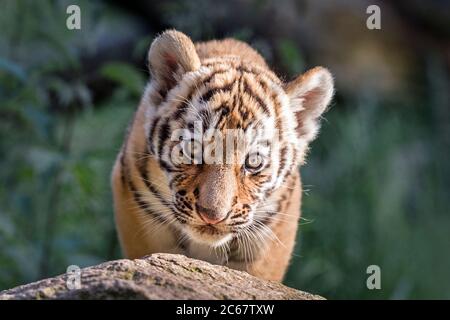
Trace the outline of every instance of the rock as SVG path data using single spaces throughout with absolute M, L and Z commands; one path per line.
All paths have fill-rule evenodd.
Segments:
M 178 255 L 168 254 L 154 254 L 141 259 L 131 260 L 125 259 L 107 262 L 96 266 L 81 269 L 81 287 L 73 289 L 67 289 L 68 274 L 62 275 L 28 284 L 0 292 L 0 300 L 11 299 L 289 299 L 312 300 L 324 299 L 322 297 L 296 290 L 275 282 L 262 280 L 243 272 Z

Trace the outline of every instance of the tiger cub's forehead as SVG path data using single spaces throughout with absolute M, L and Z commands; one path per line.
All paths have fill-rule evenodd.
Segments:
M 195 123 L 201 121 L 204 129 L 212 128 L 219 129 L 233 129 L 264 128 L 271 131 L 277 126 L 286 98 L 279 79 L 272 72 L 258 66 L 246 65 L 239 60 L 227 59 L 211 59 L 205 61 L 199 70 L 185 74 L 180 80 L 178 84 L 168 95 L 165 103 L 160 106 L 161 116 L 171 115 L 171 118 L 177 122 L 179 127 L 190 128 Z

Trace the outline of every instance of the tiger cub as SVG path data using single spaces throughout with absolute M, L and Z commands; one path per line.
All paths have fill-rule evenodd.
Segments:
M 333 97 L 333 78 L 327 69 L 318 66 L 286 84 L 271 71 L 262 57 L 247 44 L 233 39 L 193 43 L 189 37 L 175 30 L 169 30 L 157 37 L 151 45 L 148 55 L 149 68 L 151 76 L 115 164 L 112 176 L 116 226 L 125 257 L 136 258 L 157 252 L 176 253 L 245 271 L 263 279 L 282 281 L 293 250 L 300 213 L 301 185 L 298 166 L 303 164 L 308 145 L 315 137 L 319 128 L 319 119 Z

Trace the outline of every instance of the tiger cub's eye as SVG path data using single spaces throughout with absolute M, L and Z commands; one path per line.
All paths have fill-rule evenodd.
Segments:
M 258 153 L 252 153 L 254 154 L 250 154 L 246 157 L 245 164 L 245 170 L 249 171 L 251 173 L 256 173 L 260 171 L 263 167 L 265 162 L 263 157 Z

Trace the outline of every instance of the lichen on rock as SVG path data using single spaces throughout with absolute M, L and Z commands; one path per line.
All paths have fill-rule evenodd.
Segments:
M 67 284 L 68 275 L 66 274 L 28 284 L 0 292 L 0 300 L 11 299 L 238 299 L 243 300 L 252 299 L 288 299 L 311 300 L 323 299 L 322 297 L 290 288 L 275 282 L 262 280 L 252 276 L 245 272 L 235 270 L 179 255 L 167 254 L 154 254 L 141 259 L 129 260 L 125 259 L 106 262 L 99 265 L 81 269 L 80 287 L 75 289 L 69 289 Z

